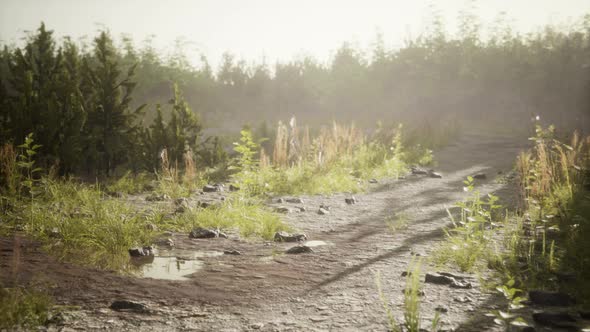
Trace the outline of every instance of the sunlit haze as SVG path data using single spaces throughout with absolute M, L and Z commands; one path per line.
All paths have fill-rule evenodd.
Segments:
M 463 0 L 425 1 L 370 0 L 357 1 L 325 0 L 321 1 L 301 0 L 278 1 L 274 0 L 225 0 L 205 1 L 171 0 L 167 1 L 143 0 L 115 0 L 93 1 L 65 0 L 40 1 L 30 0 L 3 0 L 0 4 L 0 39 L 5 43 L 19 43 L 26 32 L 35 30 L 42 21 L 59 36 L 68 35 L 76 39 L 84 36 L 93 37 L 100 28 L 107 27 L 116 39 L 126 32 L 139 44 L 151 35 L 155 36 L 154 45 L 165 54 L 171 52 L 175 41 L 181 38 L 192 61 L 198 59 L 197 54 L 204 54 L 213 66 L 217 64 L 223 52 L 228 51 L 249 62 L 265 60 L 271 63 L 277 60 L 285 61 L 303 55 L 311 55 L 324 62 L 346 40 L 364 49 L 369 48 L 378 32 L 383 34 L 386 45 L 390 47 L 401 46 L 405 38 L 418 36 L 426 27 L 433 11 L 431 4 L 435 3 L 434 10 L 440 13 L 449 32 L 454 32 L 459 11 L 471 7 L 471 2 Z M 590 12 L 590 0 L 488 0 L 475 2 L 476 13 L 485 25 L 494 21 L 500 12 L 506 12 L 509 20 L 517 31 L 526 33 L 537 29 L 546 24 L 575 24 L 582 14 Z

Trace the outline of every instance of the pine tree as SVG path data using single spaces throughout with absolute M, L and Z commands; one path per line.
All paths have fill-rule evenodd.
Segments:
M 175 161 L 181 161 L 183 153 L 189 148 L 194 152 L 202 126 L 199 116 L 191 110 L 187 103 L 184 99 L 177 84 L 173 84 L 173 98 L 169 101 L 172 106 L 171 118 L 167 128 L 167 147 L 170 160 Z
M 99 165 L 90 165 L 90 169 L 102 171 L 108 176 L 114 171 L 117 166 L 129 160 L 126 151 L 131 144 L 136 131 L 135 117 L 140 114 L 145 105 L 141 106 L 134 111 L 130 111 L 131 96 L 136 84 L 133 80 L 135 66 L 131 66 L 124 76 L 121 72 L 118 57 L 111 38 L 107 32 L 103 31 L 94 41 L 95 46 L 94 50 L 95 64 L 87 64 L 87 68 L 89 83 L 93 90 L 89 107 L 89 125 L 87 129 L 89 135 L 87 144 L 96 148 L 97 156 L 89 156 L 89 162 L 96 161 Z

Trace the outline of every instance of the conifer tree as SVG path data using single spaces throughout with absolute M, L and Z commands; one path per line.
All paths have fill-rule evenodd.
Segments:
M 145 105 L 141 106 L 134 111 L 130 111 L 131 96 L 136 84 L 133 80 L 135 66 L 131 66 L 126 74 L 122 74 L 117 54 L 110 35 L 103 30 L 94 41 L 94 64 L 87 63 L 86 71 L 88 75 L 89 83 L 93 90 L 88 109 L 89 123 L 87 130 L 89 137 L 87 144 L 96 148 L 97 156 L 90 156 L 89 162 L 96 161 L 99 165 L 90 165 L 90 169 L 102 171 L 108 176 L 114 171 L 117 166 L 128 160 L 126 150 L 132 142 L 136 128 L 135 117 L 140 114 Z

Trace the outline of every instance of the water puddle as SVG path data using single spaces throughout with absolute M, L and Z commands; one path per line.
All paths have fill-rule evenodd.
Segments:
M 188 280 L 190 275 L 198 271 L 203 268 L 204 263 L 200 258 L 221 256 L 223 252 L 209 251 L 200 251 L 178 250 L 156 250 L 155 256 L 149 256 L 130 260 L 135 269 L 135 274 L 140 277 L 167 280 Z
M 316 247 L 329 245 L 333 245 L 333 243 L 329 242 L 327 242 L 319 240 L 311 240 L 313 241 L 308 241 L 304 243 L 305 246 L 312 247 Z

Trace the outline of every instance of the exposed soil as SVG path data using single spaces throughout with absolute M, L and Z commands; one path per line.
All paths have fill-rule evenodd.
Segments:
M 359 202 L 351 206 L 345 203 L 346 194 L 302 197 L 304 204 L 280 203 L 272 206 L 305 207 L 307 211 L 287 213 L 284 218 L 294 229 L 306 233 L 309 239 L 325 241 L 327 245 L 313 247 L 314 253 L 291 255 L 283 253 L 294 243 L 268 243 L 241 239 L 231 234 L 228 239 L 189 239 L 187 234 L 172 234 L 177 249 L 192 251 L 211 251 L 238 250 L 242 255 L 224 255 L 202 258 L 204 267 L 184 281 L 159 280 L 122 275 L 58 262 L 44 253 L 38 245 L 22 238 L 0 238 L 0 278 L 4 284 L 15 279 L 11 273 L 15 252 L 19 252 L 18 265 L 18 279 L 21 283 L 36 279 L 51 285 L 50 292 L 59 304 L 77 306 L 58 323 L 50 326 L 51 330 L 169 331 L 177 330 L 228 331 L 258 330 L 267 331 L 387 331 L 387 320 L 376 286 L 376 273 L 380 272 L 384 291 L 399 321 L 403 318 L 402 304 L 406 278 L 401 276 L 414 256 L 428 257 L 444 237 L 443 228 L 449 224 L 446 209 L 464 197 L 462 181 L 470 174 L 487 173 L 487 180 L 477 180 L 477 187 L 482 193 L 495 192 L 507 203 L 515 202 L 514 188 L 496 179 L 511 170 L 516 155 L 523 147 L 513 139 L 467 135 L 460 140 L 435 154 L 443 179 L 409 175 L 405 179 L 371 184 L 369 192 L 355 196 Z M 461 331 L 501 331 L 485 314 L 498 307 L 501 302 L 498 296 L 482 292 L 476 275 L 466 276 L 475 287 L 471 289 L 455 289 L 445 285 L 423 284 L 422 313 L 425 328 L 429 325 L 437 309 L 442 312 L 443 329 Z M 151 309 L 149 313 L 114 312 L 109 307 L 113 300 L 120 299 L 143 302 Z M 403 214 L 408 220 L 407 228 L 391 232 L 385 220 Z M 330 206 L 329 215 L 317 214 L 320 204 Z M 425 264 L 422 272 L 435 269 Z

